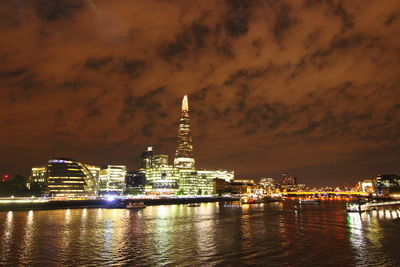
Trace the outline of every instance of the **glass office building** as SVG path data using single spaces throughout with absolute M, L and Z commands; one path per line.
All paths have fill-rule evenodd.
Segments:
M 126 166 L 122 165 L 109 165 L 105 166 L 102 166 L 99 173 L 99 184 L 98 186 L 100 195 L 113 194 L 120 195 L 124 193 L 125 187 L 125 182 L 127 171 Z
M 220 178 L 228 181 L 233 179 L 234 175 L 233 171 L 219 170 L 214 171 L 208 170 L 197 170 L 195 167 L 195 161 L 193 151 L 192 137 L 191 133 L 188 100 L 186 94 L 182 101 L 181 114 L 179 122 L 179 126 L 177 140 L 177 146 L 173 165 L 169 165 L 167 155 L 158 154 L 154 154 L 153 147 L 148 147 L 146 151 L 142 153 L 142 167 L 141 171 L 145 172 L 146 180 L 145 192 L 149 194 L 166 194 L 189 195 L 208 195 L 213 193 L 213 179 Z
M 49 160 L 46 169 L 46 174 L 45 183 L 47 186 L 47 193 L 52 196 L 71 196 L 92 195 L 96 194 L 96 183 L 95 179 L 89 169 L 83 164 L 72 159 L 58 158 Z

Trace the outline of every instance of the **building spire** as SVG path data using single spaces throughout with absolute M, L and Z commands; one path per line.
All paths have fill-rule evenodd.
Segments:
M 188 104 L 188 99 L 186 94 L 183 98 L 182 103 L 182 111 L 187 111 L 188 113 L 189 109 Z
M 195 162 L 193 154 L 192 135 L 191 136 L 190 121 L 189 113 L 188 98 L 186 94 L 183 98 L 182 102 L 181 117 L 180 117 L 178 134 L 177 143 L 177 147 L 175 155 L 174 166 L 181 168 L 194 168 L 194 164 Z

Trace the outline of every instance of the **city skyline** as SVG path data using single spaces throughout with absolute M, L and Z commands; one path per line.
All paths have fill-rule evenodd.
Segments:
M 393 1 L 336 3 L 307 1 L 301 2 L 202 1 L 189 4 L 182 2 L 161 3 L 150 1 L 137 2 L 123 1 L 116 5 L 106 1 L 45 1 L 27 2 L 5 1 L 0 4 L 2 36 L 0 78 L 0 128 L 0 172 L 27 175 L 31 167 L 44 163 L 50 158 L 61 156 L 96 165 L 121 164 L 131 169 L 139 169 L 141 152 L 148 146 L 154 144 L 158 151 L 173 157 L 176 145 L 176 130 L 182 96 L 187 94 L 190 100 L 192 133 L 196 167 L 210 169 L 233 169 L 237 177 L 253 178 L 270 177 L 280 178 L 286 170 L 302 183 L 313 185 L 340 185 L 374 177 L 380 173 L 400 173 L 399 142 L 400 121 L 398 63 L 400 59 L 398 53 L 400 22 L 399 16 L 400 4 Z

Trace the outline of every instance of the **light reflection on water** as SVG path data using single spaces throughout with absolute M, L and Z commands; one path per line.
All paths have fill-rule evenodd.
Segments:
M 391 256 L 388 256 L 383 245 L 383 242 L 385 237 L 383 229 L 381 225 L 386 220 L 393 220 L 399 218 L 399 212 L 396 210 L 385 210 L 374 210 L 370 212 L 358 213 L 348 213 L 347 217 L 349 229 L 349 236 L 353 249 L 355 252 L 355 264 L 358 266 L 369 266 L 373 265 L 380 266 L 395 266 L 398 261 L 394 260 Z M 398 235 L 396 232 L 392 234 Z
M 1 241 L 1 257 L 2 259 L 6 257 L 9 253 L 10 254 L 12 238 L 13 234 L 13 225 L 14 227 L 13 220 L 13 213 L 14 212 L 10 211 L 8 212 L 3 214 L 3 217 L 5 214 L 5 222 L 0 224 L 1 226 L 2 224 L 4 228 L 2 232 Z
M 395 266 L 399 264 L 399 254 L 395 248 L 399 241 L 399 212 L 395 210 L 391 211 L 373 211 L 369 213 L 344 213 L 345 202 L 336 201 L 324 201 L 319 205 L 300 205 L 292 200 L 284 202 L 254 205 L 226 205 L 214 203 L 204 203 L 199 207 L 190 207 L 183 205 L 150 206 L 143 210 L 107 209 L 82 209 L 17 212 L 0 212 L 0 265 L 42 265 L 46 266 L 75 265 L 144 265 L 148 266 L 177 265 L 234 265 L 255 264 L 273 266 L 307 266 L 315 264 L 322 265 L 361 266 L 372 265 Z

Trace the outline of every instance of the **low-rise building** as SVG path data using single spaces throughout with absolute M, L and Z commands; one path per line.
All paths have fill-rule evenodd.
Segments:
M 231 191 L 230 183 L 228 182 L 224 179 L 218 178 L 214 178 L 213 181 L 213 194 L 219 194 L 230 193 Z
M 125 189 L 125 178 L 127 173 L 126 166 L 122 165 L 109 165 L 100 167 L 99 178 L 99 195 L 114 194 L 121 195 Z
M 145 172 L 143 171 L 129 171 L 126 176 L 126 185 L 125 194 L 135 195 L 140 194 L 144 194 L 145 192 L 146 179 Z
M 383 175 L 378 175 L 374 180 L 374 185 L 376 192 L 378 196 L 387 197 L 394 193 L 400 193 L 400 178 L 398 175 L 390 174 L 387 174 Z
M 374 181 L 370 179 L 368 180 L 361 181 L 358 183 L 358 187 L 361 192 L 371 193 L 369 194 L 371 194 L 375 192 L 375 190 Z

